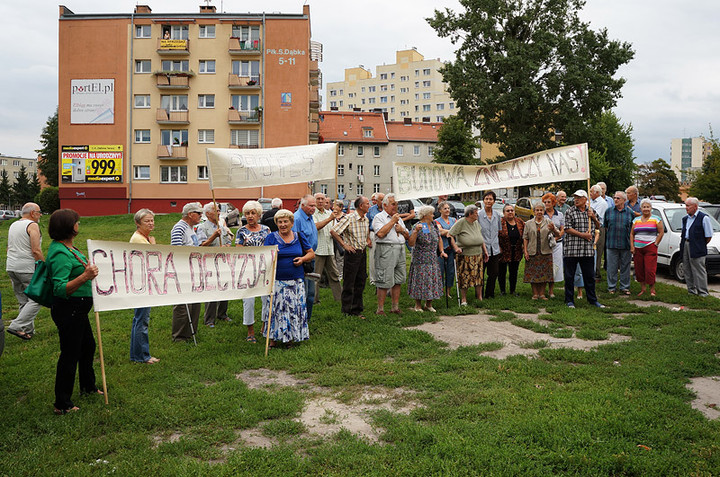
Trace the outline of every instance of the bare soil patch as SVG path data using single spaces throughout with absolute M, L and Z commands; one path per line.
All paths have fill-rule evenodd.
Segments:
M 692 378 L 690 383 L 685 386 L 696 394 L 696 398 L 691 403 L 692 407 L 700 411 L 709 419 L 718 419 L 720 416 L 720 376 L 712 376 L 710 377 L 700 377 Z

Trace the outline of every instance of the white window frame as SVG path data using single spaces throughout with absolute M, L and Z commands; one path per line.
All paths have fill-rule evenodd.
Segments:
M 187 183 L 187 166 L 182 165 L 180 166 L 160 166 L 160 183 Z M 163 176 L 165 171 L 167 171 L 167 180 L 163 180 Z M 172 180 L 173 171 L 177 176 L 177 180 Z M 182 179 L 184 174 L 184 180 Z
M 134 102 L 134 109 L 147 109 L 151 107 L 151 95 L 147 94 L 139 94 L 135 95 Z M 139 99 L 141 104 L 138 104 Z
M 133 176 L 133 180 L 150 180 L 151 176 L 150 165 L 134 165 L 133 168 L 134 169 Z
M 337 187 L 337 193 L 339 197 L 342 193 L 344 196 L 344 184 L 338 184 Z
M 216 60 L 199 60 L 199 74 L 216 74 Z
M 374 183 L 373 186 L 373 193 L 377 193 L 380 192 L 380 184 L 378 183 Z
M 399 156 L 403 156 L 404 154 L 404 146 L 402 145 L 397 145 L 396 148 L 396 155 Z
M 337 169 L 337 173 L 338 177 L 340 177 L 344 176 L 344 165 L 342 164 L 338 164 Z
M 135 32 L 135 38 L 138 39 L 147 39 L 152 38 L 152 25 L 136 25 Z
M 326 184 L 321 184 L 320 187 L 320 192 L 326 195 L 327 195 L 328 191 L 328 185 Z
M 360 145 L 358 145 L 357 148 L 357 156 L 359 157 L 363 157 L 364 155 L 364 146 Z
M 162 71 L 181 72 L 189 72 L 189 60 L 161 60 L 161 67 Z M 165 68 L 165 66 L 169 66 L 169 68 Z
M 357 170 L 356 171 L 358 175 L 364 175 L 364 167 L 362 164 L 358 164 L 356 167 Z
M 338 147 L 338 156 L 344 156 L 344 151 L 345 147 L 344 144 L 339 144 Z
M 373 176 L 375 177 L 379 177 L 380 175 L 380 165 L 377 165 L 377 164 L 373 166 Z
M 434 146 L 430 145 L 428 147 L 428 156 L 433 156 L 434 148 Z
M 198 109 L 215 109 L 215 94 L 198 94 Z
M 151 143 L 151 129 L 135 129 L 135 144 L 144 144 Z
M 140 60 L 135 60 L 135 70 L 134 70 L 136 74 L 148 74 L 152 72 L 152 64 L 151 60 L 147 59 Z
M 197 180 L 209 180 L 208 168 L 207 165 L 198 165 L 197 168 Z
M 211 39 L 216 37 L 216 26 L 214 25 L 200 25 L 199 28 L 198 38 L 203 38 Z
M 418 145 L 414 145 L 413 148 L 413 155 L 416 156 L 420 156 L 420 146 Z
M 358 196 L 362 196 L 364 192 L 364 185 L 362 184 L 358 184 L 356 187 L 356 193 Z
M 373 146 L 373 156 L 376 157 L 380 157 L 380 146 Z
M 232 129 L 231 132 L 231 145 L 240 146 L 259 147 L 259 143 L 260 137 L 259 130 L 255 129 Z
M 214 129 L 198 129 L 198 144 L 215 144 L 214 137 Z

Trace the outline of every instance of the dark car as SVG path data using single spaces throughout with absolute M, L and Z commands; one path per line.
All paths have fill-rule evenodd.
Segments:
M 700 209 L 717 220 L 720 221 L 720 204 L 715 204 L 711 205 L 702 205 Z

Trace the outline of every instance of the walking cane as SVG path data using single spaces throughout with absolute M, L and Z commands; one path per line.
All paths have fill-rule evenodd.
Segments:
M 186 308 L 188 317 L 189 324 L 191 329 L 191 332 L 195 346 L 197 346 L 196 336 L 195 331 L 193 326 L 190 312 L 188 304 L 187 303 L 185 304 Z
M 442 273 L 443 287 L 444 292 L 446 300 L 446 309 L 450 308 L 449 307 L 449 300 L 447 290 L 447 271 L 446 269 L 448 261 L 448 257 L 442 259 L 443 261 Z
M 461 303 L 460 293 L 459 290 L 459 284 L 457 272 L 457 260 L 455 260 L 454 265 L 455 278 L 456 288 L 458 303 L 458 307 L 460 307 Z

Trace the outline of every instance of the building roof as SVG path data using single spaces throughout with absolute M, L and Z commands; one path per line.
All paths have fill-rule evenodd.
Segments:
M 391 141 L 437 142 L 437 134 L 442 123 L 427 123 L 386 121 L 383 114 L 378 112 L 336 111 L 322 111 L 320 115 L 320 125 L 319 130 L 320 142 L 361 143 L 376 143 L 385 144 Z M 365 130 L 372 129 L 372 137 L 367 137 Z

